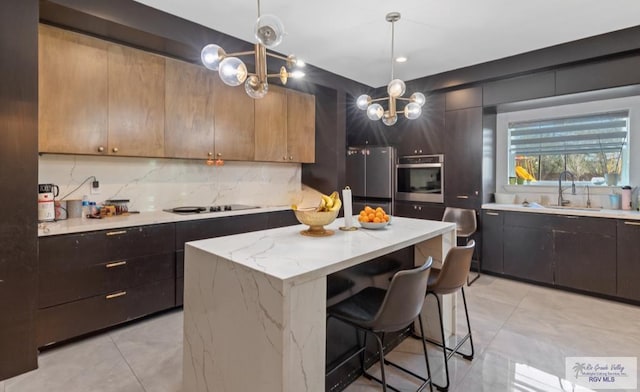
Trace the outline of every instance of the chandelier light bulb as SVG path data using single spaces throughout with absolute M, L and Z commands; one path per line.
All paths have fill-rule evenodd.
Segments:
M 363 110 L 367 110 L 367 109 L 371 102 L 371 98 L 369 95 L 363 94 L 358 97 L 356 101 L 356 106 L 357 104 L 358 109 Z
M 262 98 L 267 95 L 268 89 L 268 83 L 260 83 L 258 79 L 255 75 L 251 75 L 245 82 L 245 91 L 251 98 L 258 99 Z
M 218 72 L 221 79 L 224 83 L 230 86 L 238 86 L 243 83 L 246 79 L 248 74 L 246 66 L 239 58 L 235 57 L 228 57 L 221 61 Z
M 298 79 L 303 78 L 305 75 L 305 73 L 299 70 L 295 70 L 295 71 L 289 73 L 289 75 L 291 78 Z
M 376 103 L 374 103 L 367 108 L 367 115 L 369 119 L 374 120 L 379 120 L 383 117 L 384 113 L 384 110 L 380 104 Z
M 387 89 L 389 96 L 396 98 L 400 97 L 404 94 L 406 90 L 406 86 L 404 82 L 402 80 L 398 79 L 394 79 L 388 84 Z
M 406 117 L 406 118 L 411 120 L 416 119 L 421 115 L 422 109 L 420 105 L 416 102 L 409 102 L 404 108 L 404 113 Z
M 218 70 L 220 62 L 224 59 L 225 55 L 224 50 L 220 46 L 213 44 L 209 44 L 204 47 L 201 52 L 201 59 L 205 67 L 209 69 L 214 71 Z
M 392 125 L 396 124 L 398 117 L 399 116 L 395 115 L 391 117 L 388 112 L 385 112 L 383 118 L 382 116 L 382 121 L 385 125 L 390 126 L 394 126 Z
M 261 16 L 257 19 L 254 31 L 256 39 L 263 45 L 268 48 L 273 48 L 278 46 L 281 42 L 285 33 L 283 24 L 279 18 L 274 15 L 267 14 Z
M 424 94 L 419 92 L 415 92 L 417 93 L 413 93 L 410 97 L 410 101 L 417 103 L 421 108 L 426 102 L 426 98 Z

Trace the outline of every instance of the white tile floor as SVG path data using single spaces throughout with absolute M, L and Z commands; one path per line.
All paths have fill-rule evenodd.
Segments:
M 452 379 L 451 392 L 480 391 L 493 392 L 506 391 L 547 391 L 584 390 L 563 384 L 566 356 L 640 356 L 640 307 L 623 304 L 486 276 L 481 276 L 467 291 L 476 352 L 473 362 L 454 357 L 449 363 Z M 99 392 L 103 391 L 146 392 L 181 392 L 182 334 L 182 311 L 173 311 L 44 352 L 39 357 L 39 369 L 0 383 L 0 392 Z M 419 341 L 407 339 L 388 357 L 415 370 L 424 370 L 424 364 Z M 403 390 L 413 390 L 414 382 L 388 367 L 389 382 Z M 442 360 L 435 346 L 429 346 L 429 357 L 436 381 L 442 380 Z M 347 388 L 348 392 L 381 391 L 377 384 L 361 378 Z M 459 329 L 465 330 L 461 313 Z

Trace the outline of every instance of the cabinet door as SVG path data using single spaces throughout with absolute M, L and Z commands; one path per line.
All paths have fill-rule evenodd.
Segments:
M 287 90 L 287 144 L 288 160 L 295 162 L 311 163 L 315 162 L 315 96 L 290 90 Z
M 208 153 L 214 154 L 214 79 L 217 75 L 202 67 L 171 59 L 166 59 L 165 82 L 165 131 L 164 135 L 165 151 L 165 156 L 173 158 L 193 158 L 208 159 Z
M 160 157 L 164 156 L 164 105 L 165 62 L 164 58 L 127 47 L 116 45 L 109 45 L 108 51 L 109 99 L 108 112 L 109 122 L 108 141 L 110 154 L 129 156 L 139 156 Z
M 254 99 L 248 96 L 242 87 L 230 87 L 221 82 L 215 73 L 212 73 L 215 81 L 214 101 L 216 110 L 215 117 L 215 149 L 216 157 L 224 159 L 250 161 L 254 160 L 256 139 L 255 130 Z
M 483 238 L 482 251 L 482 270 L 499 274 L 504 274 L 503 255 L 503 233 L 504 217 L 505 211 L 486 210 L 482 212 L 481 229 Z
M 39 152 L 90 154 L 100 154 L 100 146 L 104 152 L 107 145 L 107 105 L 108 99 L 107 68 L 107 44 L 99 40 L 47 26 L 40 25 L 39 33 Z
M 439 154 L 444 153 L 444 142 L 443 140 L 445 128 L 445 100 L 442 94 L 428 96 L 422 109 L 422 113 L 420 117 L 414 120 L 405 121 L 404 128 L 399 136 L 398 153 L 400 155 Z
M 622 220 L 617 222 L 617 295 L 620 297 L 640 301 L 640 256 L 640 221 L 626 221 Z
M 612 295 L 616 295 L 616 267 L 614 261 L 616 257 L 616 225 L 614 220 L 570 216 L 565 217 L 556 217 L 553 231 L 554 245 L 555 284 L 566 287 L 597 293 Z
M 286 142 L 287 144 L 287 95 L 285 89 L 273 86 L 269 86 L 269 91 L 265 97 L 261 99 L 255 100 L 255 160 L 262 161 L 276 161 L 280 162 L 288 160 Z
M 478 209 L 481 203 L 482 165 L 482 108 L 478 107 L 451 111 L 446 113 L 445 123 L 446 127 L 445 138 L 444 186 L 446 206 L 465 208 Z
M 405 217 L 421 219 L 434 220 L 441 221 L 442 219 L 445 207 L 440 204 L 420 203 L 400 201 L 396 201 L 394 204 L 394 215 Z
M 553 284 L 554 279 L 553 250 L 552 217 L 544 214 L 524 213 L 507 213 L 504 218 L 504 224 L 503 237 L 504 241 L 503 254 L 504 274 L 541 283 Z

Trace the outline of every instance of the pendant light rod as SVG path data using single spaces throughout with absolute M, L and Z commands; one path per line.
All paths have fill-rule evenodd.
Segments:
M 386 15 L 386 21 L 390 22 L 392 27 L 391 28 L 392 32 L 391 33 L 391 80 L 394 80 L 394 50 L 395 22 L 399 20 L 400 20 L 401 14 L 398 12 L 391 12 Z
M 260 0 L 257 0 L 257 15 L 259 19 L 261 15 L 261 11 Z

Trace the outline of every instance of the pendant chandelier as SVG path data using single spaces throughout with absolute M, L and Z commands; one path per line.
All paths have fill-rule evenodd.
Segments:
M 267 52 L 267 48 L 271 49 L 281 44 L 284 34 L 284 27 L 279 18 L 273 15 L 260 15 L 260 0 L 257 0 L 258 18 L 255 25 L 254 32 L 257 40 L 254 50 L 234 53 L 227 53 L 219 46 L 215 44 L 206 45 L 201 52 L 201 59 L 205 67 L 218 72 L 222 81 L 229 86 L 238 86 L 244 83 L 246 92 L 251 98 L 258 99 L 264 97 L 268 91 L 268 78 L 277 77 L 285 86 L 289 77 L 298 78 L 305 76 L 301 71 L 290 72 L 286 70 L 298 66 L 304 66 L 304 63 L 292 55 L 284 56 Z M 285 61 L 286 66 L 281 66 L 279 74 L 267 74 L 267 57 L 272 57 Z M 239 56 L 255 55 L 255 73 L 249 73 L 245 64 Z
M 418 118 L 421 114 L 423 106 L 426 100 L 425 95 L 419 92 L 414 93 L 408 98 L 403 98 L 406 88 L 405 83 L 399 79 L 394 79 L 394 23 L 400 19 L 400 13 L 396 12 L 392 12 L 386 15 L 386 21 L 390 22 L 392 26 L 391 43 L 391 80 L 387 86 L 388 97 L 373 99 L 368 95 L 364 94 L 358 97 L 356 103 L 357 107 L 362 110 L 366 110 L 368 118 L 372 120 L 381 120 L 386 126 L 392 126 L 397 122 L 398 114 L 404 114 L 406 118 L 412 120 Z M 397 107 L 397 101 L 408 101 L 403 109 L 399 111 Z M 383 107 L 379 102 L 386 100 L 388 101 L 388 107 L 385 111 Z

